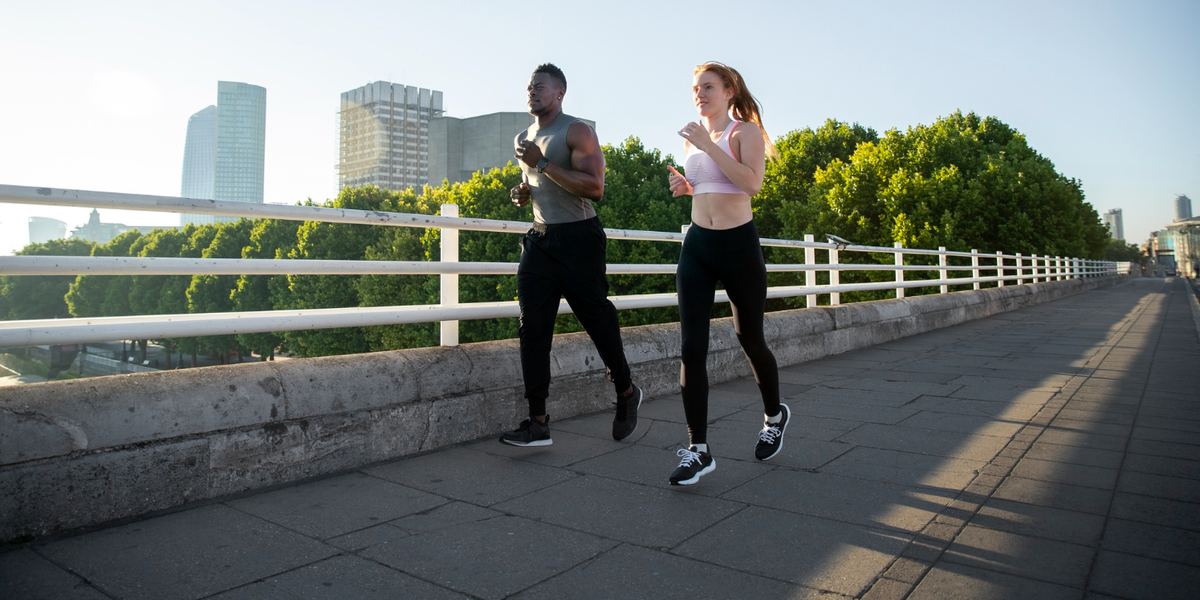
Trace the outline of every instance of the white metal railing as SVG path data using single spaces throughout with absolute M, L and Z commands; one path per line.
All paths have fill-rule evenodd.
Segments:
M 0 185 L 0 203 L 70 206 L 441 229 L 441 262 L 405 261 L 379 261 L 13 256 L 0 258 L 0 275 L 277 275 L 281 274 L 328 275 L 440 275 L 440 304 L 424 305 L 33 320 L 0 322 L 0 347 L 99 342 L 120 339 L 150 339 L 439 322 L 442 345 L 457 345 L 457 321 L 519 316 L 517 302 L 458 303 L 458 275 L 516 274 L 516 263 L 458 262 L 458 230 L 524 234 L 531 223 L 457 217 L 457 205 L 442 204 L 442 215 L 425 215 L 306 206 L 277 205 Z M 768 272 L 805 272 L 805 285 L 769 287 L 768 298 L 806 297 L 806 307 L 817 306 L 819 295 L 827 295 L 832 305 L 841 304 L 841 293 L 891 289 L 902 299 L 907 288 L 936 287 L 944 294 L 954 285 L 979 289 L 984 282 L 1000 286 L 1116 274 L 1116 263 L 1066 257 L 936 250 L 816 242 L 810 233 L 802 240 L 761 239 L 762 246 L 802 248 L 805 256 L 803 264 L 770 264 Z M 676 306 L 675 292 L 609 298 L 619 310 Z M 683 242 L 684 233 L 604 229 L 610 239 Z M 608 264 L 609 274 L 674 274 L 675 264 Z M 893 271 L 894 280 L 865 283 L 841 283 L 841 271 Z M 841 252 L 893 254 L 893 264 L 843 263 Z M 936 265 L 905 264 L 905 256 L 937 256 Z M 905 280 L 905 272 L 937 272 L 937 279 Z M 829 284 L 817 285 L 818 272 L 828 273 Z M 950 265 L 950 259 L 971 260 L 969 265 Z M 826 263 L 817 263 L 817 251 L 826 253 Z M 717 291 L 716 301 L 728 302 L 725 292 Z M 571 312 L 564 300 L 558 312 Z

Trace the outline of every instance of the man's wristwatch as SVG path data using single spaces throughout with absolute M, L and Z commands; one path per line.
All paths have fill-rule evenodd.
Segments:
M 544 170 L 549 163 L 548 159 L 546 157 L 542 157 L 536 164 L 536 171 L 540 174 L 544 172 Z

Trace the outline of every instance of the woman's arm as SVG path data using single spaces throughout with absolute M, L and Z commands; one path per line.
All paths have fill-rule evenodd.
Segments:
M 725 175 L 736 185 L 752 197 L 761 192 L 765 170 L 765 144 L 761 129 L 753 122 L 744 122 L 739 124 L 730 137 L 731 149 L 735 156 L 740 157 L 740 161 L 730 156 L 714 144 L 715 152 L 709 152 L 709 155 Z
M 760 128 L 754 122 L 743 122 L 738 124 L 730 136 L 731 150 L 738 159 L 730 156 L 710 139 L 705 129 L 697 123 L 690 123 L 680 134 L 710 157 L 730 181 L 750 196 L 755 196 L 761 191 L 765 169 L 765 145 Z

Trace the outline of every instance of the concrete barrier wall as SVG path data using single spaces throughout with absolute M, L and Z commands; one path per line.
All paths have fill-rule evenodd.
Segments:
M 516 339 L 468 345 L 124 375 L 0 388 L 0 543 L 44 535 L 216 497 L 338 471 L 492 435 L 512 428 L 526 413 Z M 766 318 L 767 338 L 782 367 L 1041 303 L 1123 280 L 1112 278 L 1064 281 L 771 313 Z M 585 333 L 557 336 L 552 356 L 553 380 L 549 410 L 556 419 L 610 409 L 614 388 L 605 380 L 603 364 Z M 623 328 L 623 340 L 635 379 L 649 396 L 678 393 L 679 332 L 677 323 Z M 709 370 L 712 383 L 748 376 L 749 367 L 737 343 L 730 318 L 713 322 Z

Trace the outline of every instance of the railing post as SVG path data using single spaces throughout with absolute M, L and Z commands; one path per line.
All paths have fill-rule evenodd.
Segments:
M 997 287 L 1005 287 L 1004 274 L 1004 260 L 1002 252 L 996 251 L 996 256 L 997 276 L 998 278 Z
M 939 271 L 939 278 L 944 281 L 948 278 L 948 269 L 946 269 L 948 264 L 945 246 L 939 246 L 939 266 L 942 267 Z M 940 286 L 940 294 L 948 294 L 948 285 L 944 284 Z
M 1022 253 L 1019 252 L 1015 254 L 1015 261 L 1017 280 L 1017 285 L 1021 285 L 1025 284 L 1024 261 Z
M 834 267 L 840 264 L 839 251 L 835 248 L 828 249 L 828 260 L 830 267 Z M 830 286 L 836 286 L 840 285 L 840 270 L 835 268 L 831 268 L 829 272 Z M 840 305 L 840 292 L 834 292 L 830 294 L 830 302 L 831 306 L 835 306 Z
M 459 263 L 459 229 L 441 228 L 440 233 L 440 261 L 444 263 Z M 459 276 L 455 274 L 440 274 L 440 304 L 444 307 L 457 306 L 459 302 Z M 456 319 L 452 321 L 440 321 L 440 346 L 457 346 L 459 342 L 459 323 Z M 457 217 L 459 213 L 457 204 L 441 204 L 441 216 Z
M 810 269 L 805 271 L 805 287 L 812 289 L 816 287 L 816 274 L 815 270 Z M 815 265 L 815 248 L 811 247 L 805 247 L 804 251 L 805 257 L 805 264 L 810 267 Z M 806 308 L 815 308 L 818 304 L 818 298 L 816 294 L 806 295 Z M 804 234 L 804 242 L 814 242 L 814 234 Z
M 894 242 L 895 254 L 895 266 L 903 266 L 904 264 L 903 252 L 901 251 L 903 247 L 901 242 Z M 898 268 L 895 272 L 895 279 L 897 283 L 904 283 L 904 271 Z M 896 299 L 902 299 L 905 297 L 903 287 L 896 287 Z
M 1031 263 L 1032 269 L 1031 271 L 1033 276 L 1031 282 L 1035 284 L 1039 282 L 1039 268 L 1038 255 L 1035 253 L 1031 255 Z
M 1056 255 L 1054 258 L 1054 267 L 1053 272 L 1055 275 L 1054 279 L 1057 281 L 1061 281 L 1063 277 L 1062 276 L 1062 257 Z
M 979 261 L 979 252 L 976 248 L 971 250 L 972 258 L 972 268 L 973 290 L 981 290 L 981 284 L 979 280 L 980 276 Z

